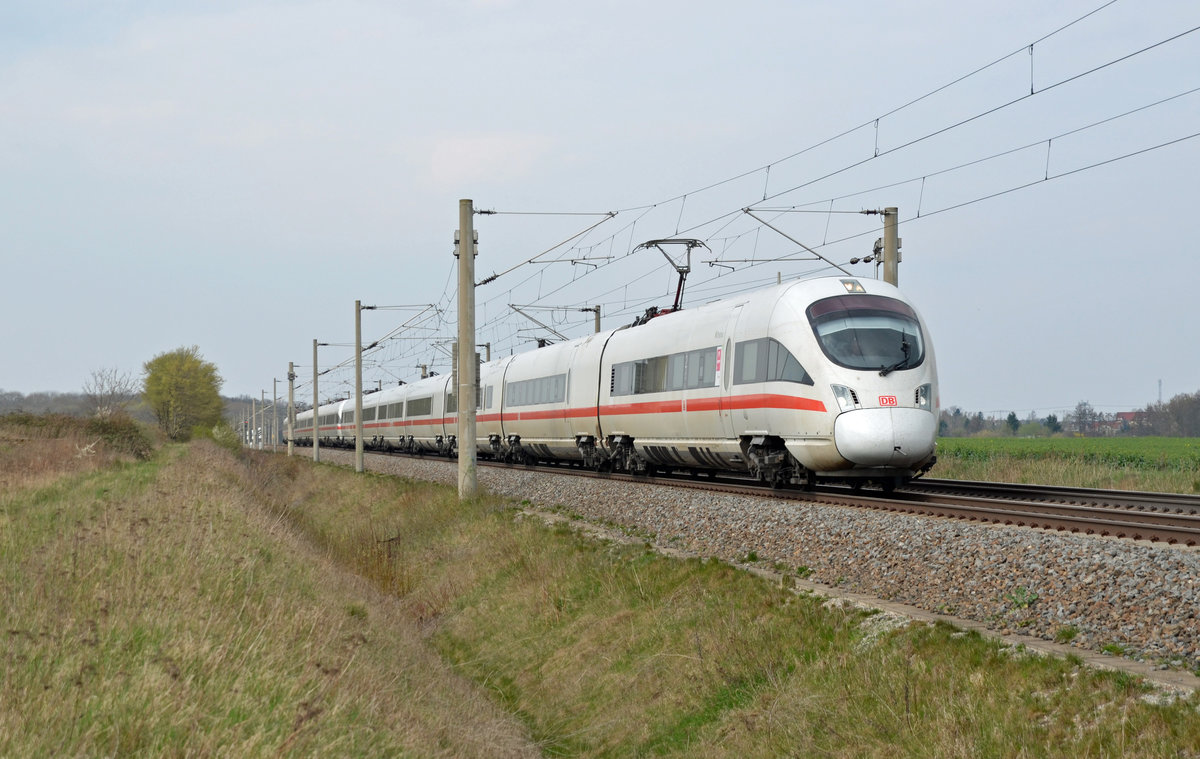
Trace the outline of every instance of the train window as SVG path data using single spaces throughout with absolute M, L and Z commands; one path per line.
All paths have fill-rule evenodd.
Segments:
M 522 406 L 564 402 L 566 395 L 566 374 L 560 374 L 538 378 L 507 383 L 505 390 L 506 403 L 510 406 Z
M 691 389 L 716 386 L 716 362 L 717 348 L 706 349 L 688 352 L 686 356 L 686 376 L 685 387 Z
M 667 380 L 667 389 L 672 390 L 682 390 L 685 386 L 685 374 L 687 354 L 679 353 L 681 354 L 674 354 L 668 357 Z
M 911 369 L 922 363 L 924 358 L 923 336 L 915 313 L 907 304 L 891 298 L 869 295 L 844 295 L 820 300 L 809 306 L 807 313 L 818 342 L 828 358 L 840 366 L 856 370 Z
M 634 361 L 634 384 L 633 393 L 638 394 L 661 392 L 666 389 L 667 355 Z
M 814 385 L 813 380 L 794 356 L 779 342 L 770 337 L 736 343 L 735 349 L 734 384 L 743 384 L 772 381 L 783 381 L 809 385 Z
M 613 364 L 612 371 L 612 378 L 610 388 L 610 394 L 614 396 L 633 394 L 633 382 L 634 372 L 632 363 Z
M 374 407 L 363 409 L 363 422 L 374 421 L 376 416 L 376 408 Z
M 398 402 L 387 405 L 387 416 L 390 418 L 401 418 L 404 414 L 404 402 Z
M 410 416 L 429 416 L 432 412 L 432 397 L 424 397 L 426 398 L 412 399 L 407 401 L 407 414 Z
M 355 411 L 347 411 L 343 413 L 343 424 L 355 424 Z
M 736 351 L 734 384 L 741 384 L 765 381 L 765 364 L 761 376 L 759 370 L 760 362 L 759 357 L 762 340 L 754 340 L 738 343 Z
M 709 348 L 631 361 L 613 365 L 610 392 L 612 396 L 653 393 L 712 387 L 717 385 L 716 367 L 718 348 Z

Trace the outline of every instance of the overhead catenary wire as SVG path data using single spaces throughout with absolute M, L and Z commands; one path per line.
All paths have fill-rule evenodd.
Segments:
M 941 135 L 984 117 L 997 113 L 1015 104 L 1106 69 L 1113 65 L 1123 62 L 1194 33 L 1200 30 L 1200 26 L 1196 26 L 1108 61 L 1102 64 L 1064 78 L 1044 87 L 1031 95 L 1025 95 L 986 109 L 966 118 L 930 131 L 909 141 L 873 155 L 863 158 L 784 190 L 765 196 L 762 201 L 780 197 L 839 175 L 868 163 L 874 160 L 900 151 L 921 143 L 933 137 Z M 679 234 L 687 234 L 725 217 L 729 214 L 723 214 L 715 218 L 696 224 L 686 229 L 680 230 Z M 898 112 L 902 109 L 927 97 L 930 93 L 890 112 L 884 116 Z M 818 147 L 847 134 L 855 130 L 849 130 L 812 147 Z M 984 67 L 951 83 L 956 83 L 988 67 Z M 807 151 L 807 149 L 781 160 L 788 160 Z M 707 189 L 723 184 L 723 182 L 710 185 Z M 670 202 L 683 196 L 678 196 L 662 203 Z M 738 176 L 747 176 L 755 172 L 751 171 Z M 1052 36 L 1056 32 L 1041 39 Z M 1021 52 L 1024 47 L 1015 52 Z M 1101 8 L 1112 4 L 1111 2 Z M 694 194 L 698 191 L 687 194 Z
M 884 113 L 869 121 L 768 164 L 652 204 L 624 208 L 608 213 L 597 223 L 496 276 L 504 276 L 524 266 L 536 267 L 540 271 L 532 274 L 484 303 L 499 303 L 513 297 L 512 290 L 532 280 L 540 280 L 549 263 L 566 261 L 580 246 L 579 238 L 606 223 L 620 213 L 636 211 L 636 216 L 604 238 L 589 244 L 593 247 L 607 244 L 610 248 L 620 246 L 616 238 L 628 232 L 627 254 L 598 264 L 594 269 L 586 270 L 580 275 L 560 284 L 548 281 L 540 288 L 539 299 L 549 299 L 577 282 L 589 282 L 588 276 L 596 278 L 599 272 L 609 266 L 621 264 L 635 244 L 638 223 L 656 208 L 677 201 L 681 204 L 674 224 L 678 234 L 686 234 L 715 225 L 720 227 L 704 238 L 710 240 L 720 239 L 748 245 L 746 238 L 751 231 L 757 235 L 761 228 L 742 231 L 735 229 L 725 238 L 715 238 L 745 216 L 741 206 L 686 228 L 682 224 L 684 207 L 693 208 L 689 198 L 741 178 L 749 177 L 759 171 L 764 172 L 764 181 L 761 190 L 762 202 L 782 197 L 872 161 L 875 156 L 850 163 L 839 170 L 773 194 L 768 192 L 772 167 L 799 156 L 866 127 L 870 126 L 997 65 L 1046 41 L 1055 35 L 1114 4 L 1117 0 L 1112 0 L 1028 44 L 1023 45 L 1012 52 Z M 757 209 L 774 213 L 858 213 L 831 208 L 833 204 L 855 196 L 916 182 L 924 183 L 931 178 L 1042 145 L 1047 146 L 1047 154 L 1056 141 L 1075 133 L 1194 92 L 1193 89 L 1156 102 L 1079 127 L 1039 141 L 951 166 L 928 171 L 909 179 L 875 186 L 871 189 L 838 194 L 834 198 L 794 205 L 787 208 L 776 208 L 759 205 Z M 1184 37 L 1200 28 L 1195 27 L 1118 57 L 1099 65 L 1060 79 L 1039 89 L 1035 86 L 1031 61 L 1030 76 L 1030 95 L 1017 99 L 1012 99 L 982 111 L 966 119 L 960 120 L 924 134 L 911 141 L 877 151 L 880 156 L 892 154 L 976 120 L 984 118 L 1032 96 L 1039 95 L 1130 59 L 1138 55 Z M 1090 164 L 1051 174 L 1049 160 L 1036 181 L 1021 183 L 997 192 L 989 193 L 930 210 L 922 209 L 921 203 L 917 203 L 918 215 L 906 221 L 942 213 L 1017 191 L 1030 188 L 1040 183 L 1062 178 L 1192 139 L 1198 135 L 1191 134 L 1174 139 L 1162 141 L 1155 145 L 1090 162 Z M 875 234 L 875 227 L 867 231 L 848 235 L 835 235 L 834 239 L 828 239 L 828 226 L 825 237 L 819 245 L 811 245 L 815 249 L 821 249 Z M 568 212 L 513 211 L 495 213 L 516 216 L 561 216 L 586 215 Z M 713 272 L 714 276 L 700 280 L 691 286 L 690 291 L 699 295 L 704 289 L 705 283 L 713 282 L 724 275 L 720 272 Z M 750 268 L 767 263 L 774 263 L 799 255 L 800 250 L 789 255 L 773 257 L 768 256 L 752 263 Z M 480 329 L 496 329 L 507 317 L 501 316 L 485 321 Z M 653 301 L 656 296 L 636 299 L 629 303 L 629 313 L 633 313 L 639 305 Z M 598 302 L 627 286 L 627 282 L 590 301 Z M 801 206 L 813 205 L 817 203 L 828 204 L 830 208 L 819 210 L 802 210 Z M 617 318 L 623 311 L 615 308 L 606 310 L 605 318 Z M 440 302 L 449 302 L 447 295 L 450 289 L 451 274 Z M 570 246 L 559 256 L 547 259 L 548 254 L 565 247 Z M 724 292 L 742 285 L 729 283 L 721 286 Z
M 499 273 L 494 273 L 477 283 L 477 286 L 488 284 L 513 271 L 526 265 L 533 263 L 539 258 L 561 247 L 565 244 L 584 235 L 591 230 L 597 227 L 616 216 L 618 212 L 606 212 L 603 219 L 574 234 L 562 241 L 539 253 L 528 260 Z
M 873 189 L 883 189 L 898 186 L 910 182 L 923 181 L 929 177 L 934 176 L 988 160 L 1006 155 L 1038 145 L 1068 136 L 1089 128 L 1100 125 L 1121 117 L 1165 103 L 1196 91 L 1196 89 L 1192 89 L 1154 102 L 1092 123 L 1088 125 L 1064 132 L 1049 138 L 1045 141 L 1040 140 L 1025 146 L 1014 148 L 961 164 L 955 167 L 950 167 L 933 172 L 924 174 L 920 177 L 879 186 Z M 1193 28 L 1177 34 L 1155 43 L 1144 47 L 1095 67 L 1065 78 L 1043 88 L 1037 92 L 1044 92 L 1053 89 L 1066 83 L 1080 78 L 1104 69 L 1110 66 L 1133 57 L 1137 55 L 1161 46 L 1175 40 L 1179 39 L 1200 29 L 1200 27 L 1193 27 Z M 904 148 L 918 143 L 933 136 L 945 133 L 945 132 L 979 118 L 996 112 L 1029 96 L 1024 96 L 1020 99 L 1012 100 L 998 106 L 988 109 L 974 116 L 959 121 L 953 124 L 940 128 L 908 142 L 902 145 L 891 148 L 879 155 L 883 155 L 895 152 Z M 802 184 L 777 193 L 771 197 L 778 197 L 837 175 L 868 162 L 874 157 L 860 160 L 817 178 L 808 181 Z M 727 220 L 725 226 L 732 222 L 740 211 L 732 210 L 722 215 L 680 231 L 680 233 L 690 233 L 717 221 Z M 687 195 L 701 192 L 706 189 L 710 189 L 724 183 L 725 182 L 719 182 L 689 193 L 685 193 L 674 198 L 647 206 L 633 207 L 643 211 L 643 215 L 654 208 L 677 199 L 682 201 L 686 200 Z M 867 190 L 841 195 L 834 199 L 840 199 L 868 192 Z M 918 98 L 901 107 L 888 112 L 888 115 L 896 112 L 902 108 L 917 102 L 924 98 Z M 849 237 L 845 237 L 832 241 L 826 241 L 833 243 L 857 237 L 857 235 Z M 636 221 L 629 225 L 631 242 L 633 238 L 633 229 Z M 546 251 L 524 263 L 534 263 Z M 752 171 L 743 173 L 734 178 L 747 176 L 755 172 Z M 1055 33 L 1051 33 L 1040 38 L 1039 41 L 1047 39 Z M 969 74 L 955 80 L 952 84 L 969 77 Z M 970 204 L 972 202 L 978 202 L 986 197 L 974 200 L 958 206 Z M 1094 166 L 1102 165 L 1107 162 L 1097 162 Z M 1011 188 L 1008 192 L 1016 191 L 1021 188 Z M 831 199 L 827 199 L 817 202 L 826 203 Z M 1060 31 L 1071 25 L 1067 25 L 1056 31 Z M 948 208 L 937 211 L 939 213 L 949 209 Z M 1111 2 L 1100 8 L 1106 7 L 1112 4 Z M 995 197 L 998 194 L 993 194 L 987 197 Z M 1030 185 L 1022 185 L 1022 187 L 1029 186 L 1035 183 L 1030 183 Z M 1047 174 L 1046 179 L 1052 178 Z M 779 259 L 778 258 L 768 260 L 774 261 Z M 1146 151 L 1137 151 L 1135 154 Z M 565 243 L 560 243 L 556 248 Z M 984 69 L 976 69 L 976 72 Z M 928 213 L 924 215 L 932 215 Z
M 769 172 L 770 168 L 786 162 L 861 130 L 876 124 L 883 119 L 901 112 L 937 94 L 986 71 L 995 66 L 1055 36 L 1116 3 L 1119 0 L 1111 0 L 1048 33 L 1031 43 L 1024 44 L 1007 54 L 954 79 L 867 121 L 824 139 L 772 162 L 701 187 L 654 203 L 622 208 L 618 212 L 640 210 L 674 202 L 689 195 L 698 194 L 755 174 L 762 171 Z M 763 201 L 770 199 L 764 190 Z

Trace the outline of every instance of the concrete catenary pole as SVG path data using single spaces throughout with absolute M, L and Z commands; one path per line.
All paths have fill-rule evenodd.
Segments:
M 266 421 L 265 388 L 260 391 L 261 395 L 260 414 L 260 423 L 261 433 L 259 441 L 258 450 L 265 450 L 265 440 L 268 433 Z
M 894 286 L 898 286 L 898 265 L 900 260 L 899 249 L 898 224 L 898 207 L 886 207 L 884 211 L 884 280 Z
M 271 407 L 272 413 L 271 417 L 272 437 L 272 453 L 277 452 L 278 426 L 278 415 L 277 411 L 278 405 L 278 399 L 277 378 L 273 378 L 273 402 Z
M 355 427 L 355 471 L 361 474 L 364 470 L 364 448 L 362 410 L 362 351 L 361 328 L 361 301 L 356 299 L 355 304 Z
M 251 413 L 251 437 L 250 446 L 253 450 L 257 448 L 257 418 L 258 414 L 257 409 L 257 401 L 252 398 Z
M 475 379 L 478 368 L 475 345 L 474 255 L 473 204 L 472 199 L 461 199 L 459 207 L 458 286 L 458 421 L 457 436 L 458 458 L 458 487 L 460 501 L 474 498 L 477 492 L 476 451 L 476 418 Z
M 317 362 L 318 340 L 313 338 L 313 357 L 312 361 L 313 371 L 313 399 L 312 403 L 313 417 L 313 462 L 319 462 L 319 434 L 320 430 L 318 410 L 318 366 Z
M 289 362 L 288 373 L 288 400 L 287 423 L 286 431 L 287 437 L 287 456 L 293 456 L 294 442 L 295 407 L 294 400 L 294 383 L 296 376 L 294 372 L 294 362 Z

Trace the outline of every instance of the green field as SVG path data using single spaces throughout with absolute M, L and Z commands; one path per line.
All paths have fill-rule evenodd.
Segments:
M 941 438 L 938 442 L 938 462 L 929 476 L 946 478 L 1182 493 L 1200 493 L 1200 438 L 1131 437 L 1115 438 L 991 438 Z
M 0 605 L 5 643 L 0 698 L 0 756 L 708 756 L 962 757 L 1195 756 L 1200 749 L 1200 696 L 1162 700 L 1134 676 L 1086 669 L 1079 660 L 1036 657 L 943 624 L 894 625 L 885 617 L 791 591 L 715 560 L 665 558 L 641 542 L 595 540 L 499 498 L 459 503 L 452 488 L 368 474 L 280 455 L 229 452 L 207 441 L 165 447 L 143 461 L 100 445 L 87 455 L 85 434 L 35 437 L 0 426 Z

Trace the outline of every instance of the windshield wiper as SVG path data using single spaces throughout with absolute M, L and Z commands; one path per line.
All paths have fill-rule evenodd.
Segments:
M 901 349 L 905 357 L 889 367 L 882 367 L 878 375 L 883 377 L 898 369 L 905 368 L 910 360 L 910 355 L 911 347 L 907 339 L 907 333 L 902 335 Z

